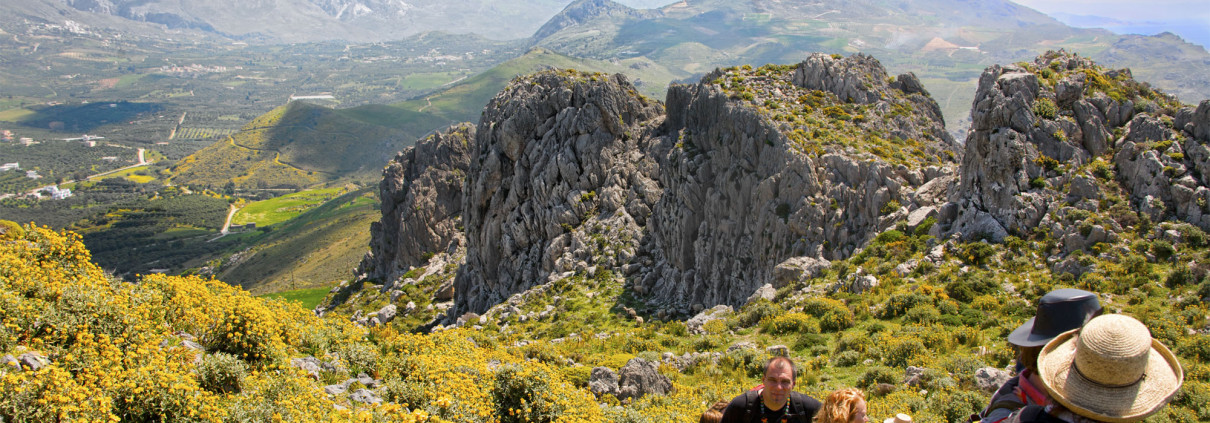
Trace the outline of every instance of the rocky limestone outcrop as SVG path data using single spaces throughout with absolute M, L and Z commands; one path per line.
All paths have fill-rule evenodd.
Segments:
M 470 160 L 470 146 L 476 136 L 476 126 L 464 122 L 425 137 L 398 154 L 384 169 L 380 189 L 382 220 L 371 224 L 371 249 L 362 260 L 355 272 L 361 280 L 369 279 L 384 282 L 388 286 L 413 267 L 422 265 L 436 253 L 450 252 L 465 242 L 461 226 L 463 184 Z
M 637 249 L 651 205 L 659 197 L 658 185 L 647 176 L 644 169 L 651 166 L 643 144 L 644 127 L 662 114 L 662 106 L 641 96 L 623 75 L 584 74 L 574 71 L 549 71 L 518 79 L 489 102 L 479 123 L 465 186 L 464 218 L 467 240 L 466 264 L 455 279 L 457 313 L 481 312 L 517 293 L 561 275 L 593 266 L 616 268 L 629 260 Z
M 917 201 L 916 191 L 951 169 L 955 146 L 944 129 L 940 111 L 911 75 L 890 79 L 875 59 L 859 55 L 843 58 L 816 54 L 796 66 L 720 70 L 705 76 L 700 84 L 669 88 L 665 130 L 652 153 L 658 160 L 660 185 L 664 192 L 653 208 L 643 253 L 653 262 L 639 270 L 631 286 L 661 308 L 688 316 L 694 304 L 742 304 L 757 288 L 766 283 L 785 283 L 776 267 L 788 259 L 800 256 L 832 260 L 849 256 L 875 234 L 907 216 L 915 208 L 938 205 L 930 195 L 926 204 Z
M 1107 193 L 1124 188 L 1132 206 L 1127 212 L 1139 211 L 1158 221 L 1174 217 L 1210 230 L 1206 172 L 1210 151 L 1206 147 L 1210 133 L 1199 133 L 1199 128 L 1210 128 L 1210 102 L 1204 102 L 1196 109 L 1180 106 L 1176 100 L 1132 79 L 1129 69 L 1107 70 L 1084 58 L 1061 51 L 1041 55 L 1032 63 L 989 67 L 981 76 L 972 111 L 972 121 L 957 187 L 938 217 L 947 230 L 968 239 L 986 238 L 998 241 L 1009 235 L 1025 236 L 1040 228 L 1062 241 L 1063 254 L 1088 248 L 1100 242 L 1114 242 L 1122 228 L 1115 220 L 1094 224 L 1085 221 L 1086 212 L 1099 211 Z

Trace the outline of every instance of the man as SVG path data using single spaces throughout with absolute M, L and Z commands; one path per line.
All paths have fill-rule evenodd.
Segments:
M 767 362 L 764 369 L 763 386 L 746 392 L 733 399 L 724 411 L 721 423 L 775 423 L 779 422 L 790 423 L 810 423 L 821 406 L 820 402 L 803 394 L 792 391 L 796 381 L 796 369 L 792 361 L 786 357 L 774 357 Z

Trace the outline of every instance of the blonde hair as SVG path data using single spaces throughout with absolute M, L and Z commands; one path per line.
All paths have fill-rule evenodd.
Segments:
M 729 402 L 720 401 L 713 404 L 712 407 L 702 414 L 698 423 L 720 423 L 722 419 L 723 411 L 727 406 Z
M 820 410 L 815 416 L 814 423 L 848 423 L 856 405 L 859 400 L 865 402 L 865 397 L 861 390 L 854 388 L 847 388 L 832 392 L 826 399 Z

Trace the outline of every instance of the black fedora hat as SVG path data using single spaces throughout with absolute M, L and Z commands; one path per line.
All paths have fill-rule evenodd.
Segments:
M 1011 333 L 1008 337 L 1008 341 L 1012 344 L 1023 347 L 1032 347 L 1045 345 L 1050 340 L 1067 331 L 1079 328 L 1092 318 L 1100 314 L 1101 308 L 1097 295 L 1087 291 L 1069 288 L 1056 290 L 1049 292 L 1039 299 L 1036 316 L 1030 319 Z

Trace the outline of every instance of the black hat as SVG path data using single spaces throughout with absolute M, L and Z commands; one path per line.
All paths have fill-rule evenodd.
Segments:
M 1008 337 L 1008 341 L 1012 344 L 1023 347 L 1032 347 L 1045 345 L 1049 341 L 1064 332 L 1082 327 L 1088 320 L 1100 314 L 1101 307 L 1098 299 L 1095 293 L 1077 289 L 1060 289 L 1049 292 L 1040 298 L 1035 317 L 1030 319 L 1011 333 Z

